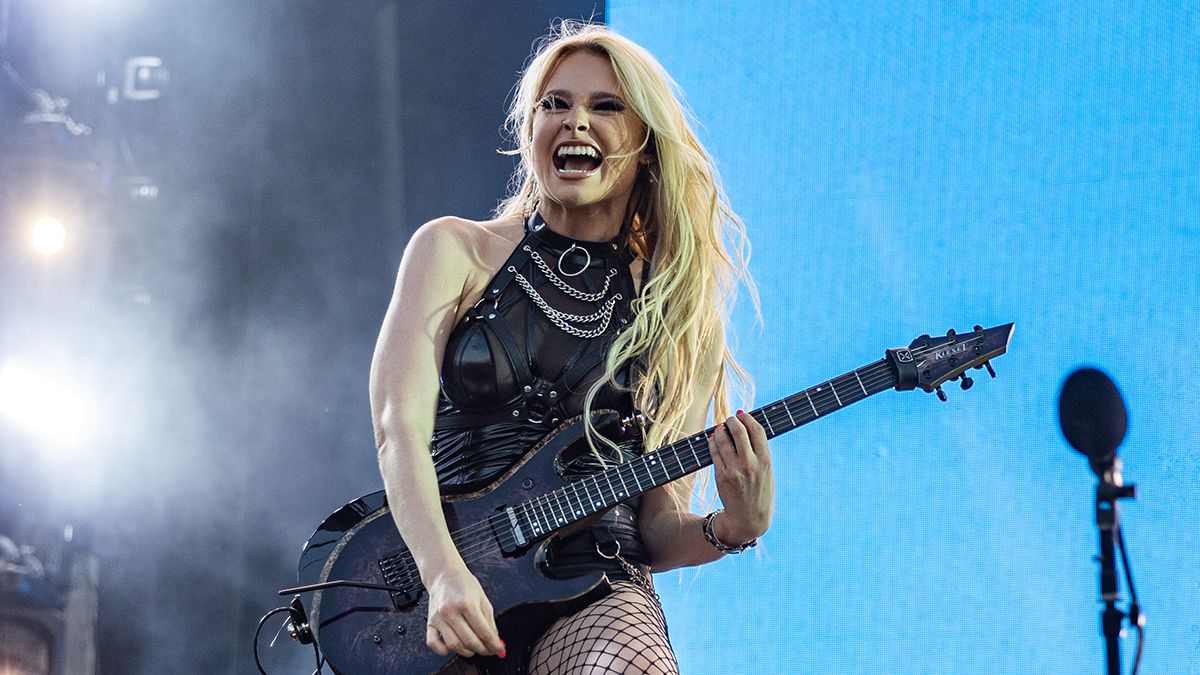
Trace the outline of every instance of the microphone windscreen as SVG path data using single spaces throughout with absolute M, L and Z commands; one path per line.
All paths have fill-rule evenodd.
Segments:
M 1127 412 L 1121 395 L 1112 381 L 1106 374 L 1094 368 L 1081 368 L 1069 375 L 1062 387 L 1059 398 L 1059 421 L 1063 434 L 1070 445 L 1081 453 L 1089 457 L 1093 464 L 1108 462 L 1115 456 L 1117 448 L 1125 436 L 1127 425 Z

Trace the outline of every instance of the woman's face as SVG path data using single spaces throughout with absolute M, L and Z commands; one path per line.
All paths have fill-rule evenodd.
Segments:
M 568 208 L 594 206 L 609 202 L 622 214 L 636 178 L 639 155 L 631 154 L 641 145 L 646 133 L 644 124 L 629 108 L 622 98 L 615 75 L 608 58 L 589 51 L 577 51 L 564 58 L 547 81 L 534 113 L 532 148 L 533 171 L 542 189 L 542 197 Z

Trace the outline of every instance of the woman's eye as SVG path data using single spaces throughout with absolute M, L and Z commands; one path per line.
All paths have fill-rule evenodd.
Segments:
M 612 100 L 597 102 L 594 106 L 595 109 L 599 111 L 612 112 L 621 112 L 625 110 L 625 106 L 620 101 Z
M 567 109 L 569 106 L 563 99 L 556 97 L 546 97 L 539 102 L 539 107 L 546 110 L 558 111 Z

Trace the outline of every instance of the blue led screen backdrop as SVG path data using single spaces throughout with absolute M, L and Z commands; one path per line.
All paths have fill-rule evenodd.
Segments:
M 1056 397 L 1066 374 L 1083 365 L 1099 366 L 1114 378 L 1129 408 L 1129 433 L 1120 451 L 1139 498 L 1120 507 L 1138 592 L 1149 618 L 1143 674 L 1200 673 L 1200 396 L 1194 371 L 1200 352 L 1200 12 L 1185 3 L 891 3 L 663 2 L 611 0 L 608 23 L 653 51 L 682 86 L 754 244 L 752 267 L 761 291 L 764 328 L 755 329 L 744 305 L 732 330 L 744 364 L 756 377 L 760 405 L 879 358 L 921 334 L 1017 322 L 1010 353 L 995 361 L 998 380 L 976 370 L 973 390 L 947 386 L 947 404 L 921 392 L 886 392 L 773 441 L 778 486 L 775 525 L 755 552 L 658 578 L 683 673 L 1087 674 L 1103 672 L 1093 479 L 1085 460 L 1066 445 L 1057 428 Z M 1128 673 L 1134 640 L 1121 642 Z

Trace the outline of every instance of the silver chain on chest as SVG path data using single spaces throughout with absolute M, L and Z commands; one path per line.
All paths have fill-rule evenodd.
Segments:
M 616 302 L 624 298 L 621 294 L 617 293 L 605 300 L 597 310 L 591 314 L 585 315 L 566 312 L 553 308 L 527 278 L 517 270 L 515 266 L 508 266 L 508 272 L 513 273 L 518 284 L 526 294 L 557 328 L 573 336 L 585 339 L 592 339 L 604 333 L 610 325 Z M 605 278 L 603 288 L 596 292 L 588 293 L 578 290 L 559 277 L 537 252 L 525 245 L 524 247 L 540 270 L 554 286 L 570 297 L 583 302 L 598 302 L 606 296 L 610 289 L 612 280 L 617 274 L 616 268 L 611 268 Z M 597 322 L 601 323 L 589 329 L 582 326 Z
M 586 302 L 597 302 L 607 295 L 612 278 L 617 274 L 616 268 L 611 268 L 606 276 L 603 288 L 595 293 L 585 293 L 569 285 L 554 272 L 536 251 L 531 251 L 530 256 L 542 271 L 554 285 L 570 297 Z M 527 251 L 530 247 L 525 247 Z
M 526 278 L 510 266 L 509 271 L 515 273 L 515 277 L 519 285 L 541 311 L 550 319 L 553 324 L 568 334 L 585 339 L 591 339 L 604 333 L 609 325 L 616 302 L 622 299 L 622 295 L 618 293 L 609 298 L 597 311 L 589 315 L 581 315 L 564 312 L 551 307 Z M 574 324 L 589 324 L 600 320 L 601 324 L 590 329 L 586 329 Z

